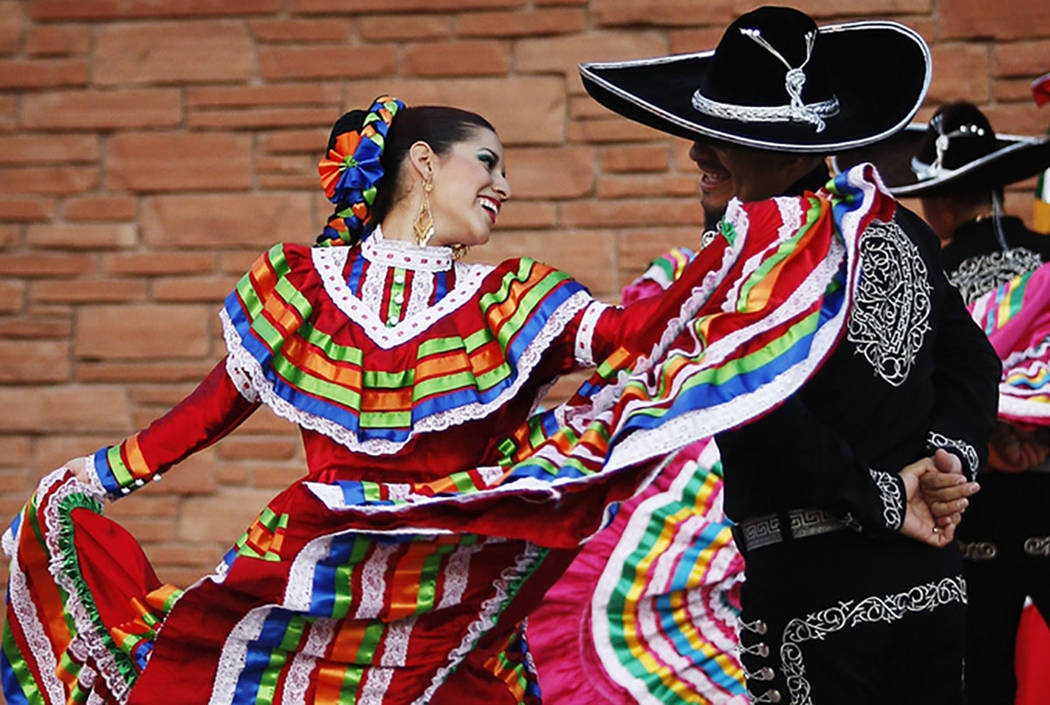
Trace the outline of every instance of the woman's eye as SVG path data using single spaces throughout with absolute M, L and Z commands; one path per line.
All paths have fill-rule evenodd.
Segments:
M 492 155 L 487 153 L 479 155 L 479 160 L 483 163 L 490 169 L 494 167 L 496 163 L 496 158 Z

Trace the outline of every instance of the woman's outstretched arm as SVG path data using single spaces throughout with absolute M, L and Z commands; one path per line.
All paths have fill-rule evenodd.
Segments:
M 242 393 L 227 369 L 227 359 L 216 365 L 194 391 L 178 404 L 143 430 L 115 445 L 102 448 L 92 455 L 66 464 L 83 481 L 102 488 L 110 498 L 117 498 L 154 479 L 181 460 L 221 439 L 244 421 L 259 405 L 250 392 Z

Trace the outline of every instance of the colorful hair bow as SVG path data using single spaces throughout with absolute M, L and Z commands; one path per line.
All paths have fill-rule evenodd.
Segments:
M 347 242 L 348 238 L 344 233 L 362 233 L 371 218 L 371 209 L 376 197 L 377 190 L 376 185 L 384 174 L 380 161 L 385 144 L 385 139 L 393 118 L 405 106 L 402 102 L 390 96 L 384 95 L 376 99 L 365 118 L 360 131 L 350 131 L 339 135 L 326 158 L 320 161 L 318 169 L 322 185 L 329 200 L 341 207 L 337 213 L 338 218 L 331 221 L 326 229 L 326 235 L 330 229 L 341 239 Z

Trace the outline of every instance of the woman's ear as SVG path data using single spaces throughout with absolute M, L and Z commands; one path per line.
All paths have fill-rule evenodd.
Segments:
M 421 180 L 425 182 L 432 180 L 436 159 L 436 155 L 430 145 L 423 141 L 417 141 L 409 147 L 409 159 L 413 167 Z

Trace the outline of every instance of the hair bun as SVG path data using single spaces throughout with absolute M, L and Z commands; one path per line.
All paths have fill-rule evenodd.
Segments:
M 384 177 L 381 161 L 386 136 L 394 117 L 404 106 L 402 102 L 386 94 L 377 98 L 368 111 L 355 110 L 344 114 L 334 125 L 329 140 L 327 156 L 320 161 L 318 169 L 322 185 L 329 200 L 336 204 L 336 210 L 318 240 L 319 244 L 352 244 L 360 239 L 371 219 L 378 183 Z
M 359 132 L 363 126 L 364 120 L 368 113 L 368 111 L 360 109 L 356 109 L 345 113 L 334 123 L 330 133 L 325 153 L 326 156 L 328 151 L 334 148 L 338 137 L 343 134 L 349 132 Z

